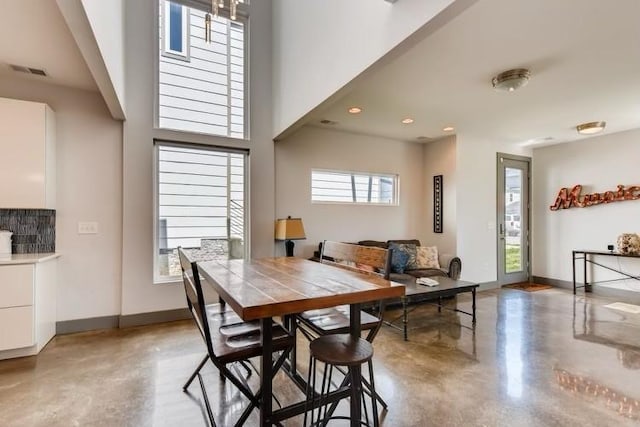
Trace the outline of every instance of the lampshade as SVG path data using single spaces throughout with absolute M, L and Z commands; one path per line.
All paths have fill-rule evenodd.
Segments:
M 301 218 L 293 218 L 289 217 L 285 219 L 277 219 L 275 225 L 275 240 L 297 240 L 306 238 L 303 223 Z

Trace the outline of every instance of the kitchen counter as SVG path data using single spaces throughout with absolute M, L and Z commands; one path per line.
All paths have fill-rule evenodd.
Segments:
M 11 265 L 28 264 L 32 264 L 39 263 L 47 261 L 60 257 L 60 253 L 35 253 L 31 254 L 0 254 L 0 265 Z

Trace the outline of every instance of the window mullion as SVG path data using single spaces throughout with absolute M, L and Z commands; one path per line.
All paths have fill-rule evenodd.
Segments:
M 231 98 L 232 94 L 231 83 L 231 29 L 231 21 L 227 21 L 226 25 L 227 27 L 227 38 L 226 42 L 227 54 L 227 100 L 228 98 L 227 107 L 227 136 L 231 136 L 231 121 L 232 113 Z

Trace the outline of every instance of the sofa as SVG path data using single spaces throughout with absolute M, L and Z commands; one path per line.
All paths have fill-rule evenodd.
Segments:
M 405 269 L 402 273 L 392 271 L 390 274 L 390 280 L 402 283 L 415 282 L 415 278 L 423 277 L 442 276 L 449 277 L 455 280 L 459 279 L 461 271 L 461 259 L 455 255 L 438 253 L 438 259 L 440 268 Z M 420 241 L 416 239 L 408 240 L 390 240 L 386 241 L 365 240 L 353 243 L 364 246 L 373 246 L 388 249 L 390 243 L 422 246 Z M 322 243 L 320 243 L 319 250 L 314 255 L 317 260 L 320 256 Z

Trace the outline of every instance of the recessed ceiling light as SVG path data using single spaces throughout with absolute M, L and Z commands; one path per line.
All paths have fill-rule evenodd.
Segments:
M 604 130 L 607 122 L 601 121 L 585 123 L 576 126 L 578 133 L 585 135 L 589 135 L 598 133 Z
M 450 126 L 448 126 L 441 129 L 445 132 L 450 132 L 454 130 L 454 127 Z
M 414 119 L 410 118 L 405 118 L 400 121 L 404 124 L 410 124 L 414 122 Z
M 530 78 L 530 71 L 526 69 L 520 68 L 516 69 L 508 70 L 499 74 L 492 79 L 492 85 L 497 90 L 512 92 L 526 85 Z
M 358 114 L 362 112 L 362 109 L 359 107 L 354 107 L 356 106 L 348 108 L 348 112 L 351 114 Z

